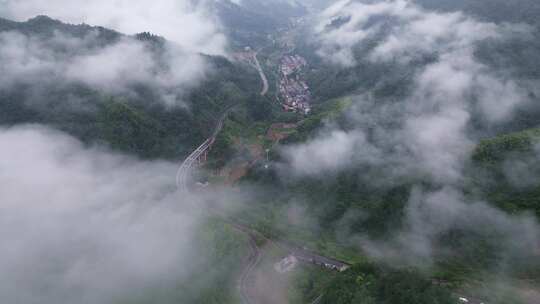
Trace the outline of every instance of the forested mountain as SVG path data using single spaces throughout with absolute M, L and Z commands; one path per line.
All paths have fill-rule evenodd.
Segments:
M 512 2 L 497 0 L 484 1 L 478 0 L 458 0 L 454 1 L 446 0 L 417 0 L 417 2 L 427 8 L 444 11 L 462 11 L 479 17 L 494 22 L 523 22 L 535 25 L 539 25 L 537 15 L 540 11 L 540 5 L 538 1 L 530 0 L 517 0 Z
M 147 33 L 127 36 L 112 30 L 86 25 L 71 25 L 41 15 L 22 23 L 0 19 L 0 36 L 5 46 L 0 56 L 14 72 L 13 78 L 20 77 L 0 87 L 0 124 L 11 125 L 26 123 L 40 123 L 50 125 L 67 132 L 89 143 L 100 141 L 116 149 L 144 157 L 156 157 L 177 158 L 189 152 L 209 135 L 217 119 L 227 107 L 244 101 L 251 91 L 258 89 L 259 82 L 254 71 L 230 62 L 226 58 L 201 55 L 193 55 L 210 67 L 210 72 L 203 82 L 188 88 L 177 88 L 157 82 L 148 81 L 143 77 L 168 77 L 176 71 L 169 71 L 168 60 L 171 44 L 164 39 Z M 134 58 L 127 58 L 124 66 L 119 66 L 118 75 L 108 75 L 112 77 L 122 77 L 122 73 L 142 73 L 146 76 L 129 75 L 134 79 L 122 89 L 111 88 L 94 77 L 108 77 L 100 74 L 99 67 L 89 66 L 83 63 L 102 65 L 114 64 L 115 51 L 141 51 L 146 57 L 139 62 Z M 7 44 L 26 49 L 15 61 L 9 57 Z M 75 61 L 74 65 L 58 68 L 51 67 L 57 62 L 66 62 Z M 146 68 L 146 60 L 158 65 Z M 75 66 L 78 59 L 84 66 Z M 31 48 L 42 47 L 39 51 Z M 37 72 L 43 77 L 35 77 Z
M 301 121 L 275 151 L 271 171 L 261 166 L 252 168 L 243 183 L 271 189 L 272 197 L 259 197 L 260 205 L 245 211 L 247 218 L 258 219 L 257 224 L 280 237 L 291 237 L 324 251 L 332 252 L 336 245 L 360 247 L 363 253 L 396 267 L 429 268 L 428 276 L 432 281 L 461 292 L 474 284 L 474 293 L 487 303 L 534 303 L 535 295 L 525 295 L 520 288 L 527 282 L 536 287 L 540 265 L 537 244 L 536 223 L 538 219 L 538 148 L 540 55 L 537 21 L 533 16 L 538 7 L 534 1 L 424 1 L 414 3 L 407 1 L 342 1 L 299 30 L 294 49 L 311 63 L 306 75 L 316 98 L 313 114 Z M 371 270 L 351 271 L 328 288 L 321 302 L 329 303 L 455 303 L 427 283 L 412 283 L 397 289 L 411 292 L 389 299 L 400 292 L 384 286 L 384 280 L 397 276 L 407 277 L 414 274 L 392 273 L 370 284 L 364 284 L 365 276 L 374 274 Z M 298 207 L 311 220 L 288 226 L 283 218 Z M 493 292 L 499 280 L 509 288 L 503 292 Z M 341 251 L 343 258 L 354 258 Z
M 540 30 L 538 1 L 466 0 L 220 0 L 106 1 L 52 0 L 45 7 L 41 1 L 28 0 L 29 5 L 0 0 L 0 16 L 12 16 L 20 22 L 0 18 L 0 189 L 0 201 L 0 235 L 9 249 L 0 252 L 0 295 L 9 304 L 49 304 L 81 300 L 90 304 L 142 303 L 267 304 L 430 304 L 539 304 L 540 295 Z M 47 12 L 83 23 L 99 10 L 103 24 L 73 24 L 46 16 Z M 178 164 L 205 141 L 198 159 L 188 158 L 178 170 Z M 36 11 L 44 14 L 25 20 Z M 153 27 L 169 33 L 149 32 Z
M 311 28 L 313 23 L 303 29 L 303 35 L 298 35 L 297 51 L 316 66 L 308 76 L 309 82 L 313 84 L 317 99 L 323 101 L 352 93 L 360 93 L 368 91 L 378 97 L 394 99 L 406 97 L 414 83 L 413 76 L 415 72 L 437 61 L 444 51 L 435 49 L 428 52 L 420 50 L 403 61 L 396 57 L 393 61 L 376 61 L 371 55 L 381 49 L 381 44 L 393 38 L 393 31 L 401 26 L 401 16 L 397 15 L 374 16 L 356 28 L 346 12 L 342 15 L 336 14 L 332 23 L 327 24 L 324 30 L 319 29 L 314 35 Z M 503 1 L 452 1 L 421 0 L 414 2 L 422 5 L 432 12 L 457 13 L 456 18 L 475 18 L 506 29 L 504 36 L 481 39 L 475 44 L 474 59 L 492 69 L 500 71 L 510 77 L 533 83 L 540 77 L 540 30 L 536 18 L 531 18 L 539 8 L 536 1 L 522 1 L 518 3 L 511 3 Z M 331 60 L 332 53 L 341 56 L 338 41 L 328 53 L 320 47 L 320 35 L 329 35 L 349 34 L 354 36 L 355 31 L 359 35 L 364 35 L 362 42 L 350 45 L 350 61 L 355 64 L 337 64 Z M 537 126 L 537 118 L 540 113 L 535 101 L 517 109 L 520 113 L 517 118 L 497 127 L 497 132 L 510 132 Z M 531 83 L 528 94 L 531 100 L 538 100 L 537 87 Z M 450 44 L 441 42 L 447 47 L 454 47 Z
M 219 18 L 225 26 L 226 32 L 232 43 L 237 47 L 242 47 L 249 46 L 258 48 L 269 44 L 268 35 L 272 34 L 281 29 L 286 28 L 291 24 L 293 18 L 301 17 L 307 13 L 306 9 L 300 4 L 293 5 L 286 1 L 275 1 L 269 2 L 257 0 L 244 0 L 238 3 L 228 0 L 222 0 L 215 3 L 215 9 Z
M 82 25 L 74 25 L 62 23 L 62 22 L 43 15 L 37 16 L 25 22 L 17 22 L 1 18 L 0 19 L 0 30 L 5 31 L 17 31 L 29 35 L 39 35 L 48 38 L 52 37 L 56 31 L 68 33 L 75 37 L 82 38 L 89 34 L 90 32 L 97 31 L 101 40 L 102 45 L 113 41 L 120 38 L 121 34 L 115 31 L 98 26 L 92 26 L 84 24 Z

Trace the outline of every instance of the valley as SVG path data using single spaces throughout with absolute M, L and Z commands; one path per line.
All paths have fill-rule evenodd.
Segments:
M 24 5 L 14 0 L 0 2 L 0 157 L 0 234 L 9 249 L 0 254 L 0 296 L 6 304 L 86 303 L 90 304 L 147 303 L 224 304 L 535 304 L 540 302 L 540 60 L 540 28 L 534 18 L 540 7 L 529 0 L 519 0 L 511 5 L 499 0 L 472 1 L 406 0 L 274 0 L 163 1 L 158 4 L 141 1 L 93 2 L 54 0 L 47 5 L 33 0 Z

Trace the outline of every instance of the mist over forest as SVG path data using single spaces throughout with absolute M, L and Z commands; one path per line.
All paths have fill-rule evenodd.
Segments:
M 0 255 L 0 300 L 7 304 L 99 303 L 310 304 L 406 304 L 439 303 L 540 304 L 540 25 L 540 4 L 533 0 L 336 0 L 168 0 L 160 1 L 0 0 L 0 235 L 4 243 Z

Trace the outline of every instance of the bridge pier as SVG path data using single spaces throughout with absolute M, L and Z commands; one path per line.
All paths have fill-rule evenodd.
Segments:
M 198 166 L 200 166 L 207 162 L 208 160 L 208 156 L 209 150 L 206 150 L 198 156 L 196 160 Z

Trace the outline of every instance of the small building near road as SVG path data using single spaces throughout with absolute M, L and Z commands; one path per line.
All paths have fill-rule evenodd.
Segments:
M 284 273 L 292 271 L 296 266 L 298 264 L 298 260 L 295 256 L 291 255 L 289 255 L 280 261 L 274 264 L 274 269 L 279 273 Z

